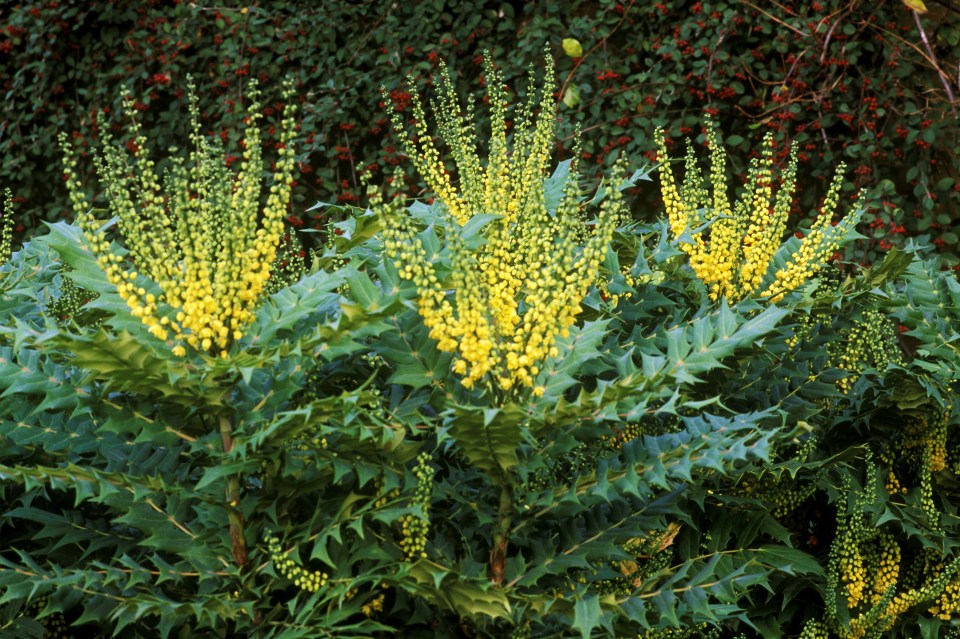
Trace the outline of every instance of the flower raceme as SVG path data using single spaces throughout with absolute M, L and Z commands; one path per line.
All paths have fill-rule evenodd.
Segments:
M 192 150 L 187 161 L 171 148 L 171 169 L 161 182 L 146 149 L 147 140 L 132 117 L 132 157 L 106 140 L 96 168 L 106 191 L 110 212 L 116 216 L 135 268 L 129 270 L 127 260 L 111 250 L 111 246 L 87 202 L 76 175 L 76 160 L 65 136 L 60 136 L 65 155 L 65 171 L 74 213 L 99 264 L 131 310 L 158 339 L 174 339 L 173 353 L 183 356 L 187 346 L 200 351 L 225 357 L 232 343 L 241 338 L 265 289 L 283 230 L 283 221 L 289 202 L 294 169 L 292 89 L 286 91 L 287 110 L 281 126 L 279 152 L 262 215 L 260 205 L 263 163 L 258 122 L 261 116 L 256 84 L 251 89 L 243 158 L 238 174 L 232 174 L 224 161 L 223 146 L 201 135 L 197 102 L 191 85 Z M 127 110 L 133 115 L 131 96 L 124 94 Z
M 413 99 L 416 139 L 405 133 L 397 115 L 393 123 L 415 168 L 438 197 L 446 220 L 444 232 L 453 270 L 448 278 L 442 276 L 407 214 L 398 203 L 385 204 L 373 193 L 372 205 L 384 218 L 384 249 L 403 277 L 417 286 L 419 312 L 440 350 L 457 354 L 452 367 L 469 389 L 485 378 L 503 392 L 526 387 L 539 395 L 545 389 L 535 382 L 545 360 L 558 354 L 557 337 L 566 336 L 580 310 L 581 302 L 598 277 L 600 265 L 624 206 L 620 192 L 612 188 L 602 204 L 590 235 L 582 218 L 576 167 L 573 163 L 558 202 L 548 204 L 544 183 L 555 132 L 552 61 L 548 55 L 544 85 L 538 99 L 532 69 L 527 100 L 514 112 L 511 145 L 507 135 L 507 99 L 502 77 L 488 57 L 485 62 L 485 77 L 490 107 L 491 133 L 485 165 L 479 155 L 471 102 L 462 109 L 445 66 L 441 70 L 436 115 L 440 136 L 449 147 L 459 182 L 456 186 L 435 145 L 419 97 Z M 479 244 L 465 240 L 465 226 L 482 214 L 489 214 Z
M 12 194 L 10 189 L 4 189 L 3 211 L 2 218 L 0 218 L 0 266 L 11 258 L 12 251 L 13 213 L 13 207 Z
M 767 285 L 763 285 L 771 263 L 781 246 L 796 183 L 796 153 L 791 151 L 789 162 L 783 173 L 779 190 L 773 201 L 773 147 L 770 133 L 765 137 L 760 157 L 751 162 L 743 195 L 732 206 L 727 194 L 725 170 L 726 155 L 712 123 L 708 118 L 706 129 L 707 144 L 711 151 L 710 194 L 707 189 L 692 147 L 688 146 L 683 183 L 679 187 L 670 165 L 663 130 L 658 128 L 655 135 L 659 153 L 664 162 L 660 168 L 661 190 L 672 235 L 689 258 L 691 268 L 708 287 L 711 300 L 723 298 L 731 302 L 750 296 L 766 297 L 774 303 L 815 275 L 838 248 L 843 239 L 859 220 L 862 210 L 860 205 L 835 225 L 831 222 L 838 205 L 844 165 L 840 165 L 829 188 L 819 215 L 798 248 Z

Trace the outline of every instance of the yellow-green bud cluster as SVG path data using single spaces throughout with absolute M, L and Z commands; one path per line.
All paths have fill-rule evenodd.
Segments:
M 902 362 L 902 356 L 896 342 L 894 324 L 881 312 L 874 309 L 863 311 L 862 318 L 853 323 L 845 342 L 827 346 L 831 356 L 829 364 L 852 374 L 837 381 L 837 388 L 845 394 L 851 389 L 863 370 L 869 367 L 882 370 L 890 363 L 898 364 Z M 837 346 L 842 346 L 843 350 L 839 351 Z
M 792 349 L 798 349 L 802 345 L 813 337 L 816 325 L 813 319 L 810 315 L 800 315 L 797 319 L 797 325 L 792 336 L 787 339 L 787 345 Z
M 292 87 L 285 91 L 287 106 L 280 133 L 277 159 L 263 209 L 260 205 L 263 164 L 258 123 L 261 116 L 256 84 L 252 85 L 242 161 L 236 176 L 227 167 L 221 146 L 201 135 L 195 88 L 191 85 L 190 109 L 193 121 L 189 162 L 171 150 L 172 168 L 161 185 L 136 118 L 132 116 L 133 158 L 107 140 L 96 168 L 106 190 L 111 212 L 117 217 L 135 268 L 128 270 L 126 260 L 114 251 L 88 205 L 76 176 L 76 160 L 65 136 L 61 136 L 67 181 L 74 213 L 99 264 L 135 316 L 160 340 L 174 339 L 173 353 L 185 355 L 185 344 L 199 351 L 224 356 L 251 321 L 271 274 L 290 198 L 294 169 Z M 126 109 L 133 115 L 132 99 L 124 93 Z
M 419 310 L 440 350 L 458 354 L 452 366 L 467 389 L 486 377 L 503 391 L 529 386 L 539 396 L 545 388 L 535 382 L 545 359 L 558 355 L 557 337 L 566 336 L 580 310 L 580 303 L 595 281 L 624 204 L 618 189 L 610 189 L 589 238 L 584 243 L 576 165 L 572 164 L 557 211 L 548 211 L 544 186 L 545 171 L 550 158 L 555 126 L 553 95 L 554 82 L 552 60 L 548 57 L 544 86 L 538 102 L 536 91 L 529 90 L 529 100 L 518 108 L 512 123 L 512 151 L 507 140 L 507 102 L 501 74 L 487 58 L 485 73 L 491 111 L 492 130 L 486 166 L 481 164 L 471 104 L 461 109 L 450 77 L 442 74 L 437 115 L 440 134 L 447 143 L 458 172 L 459 184 L 455 186 L 435 147 L 419 99 L 415 97 L 416 142 L 404 134 L 404 145 L 416 169 L 440 200 L 451 222 L 445 230 L 453 266 L 449 281 L 442 281 L 435 266 L 438 255 L 428 255 L 409 217 L 397 205 L 372 204 L 384 218 L 384 249 L 403 277 L 417 285 Z M 479 246 L 467 245 L 460 228 L 480 213 L 498 216 L 483 228 L 484 240 Z M 403 126 L 396 115 L 394 125 L 400 131 Z
M 270 559 L 278 573 L 284 578 L 293 582 L 296 587 L 307 592 L 314 593 L 318 591 L 327 583 L 329 576 L 326 572 L 307 570 L 301 567 L 297 561 L 293 560 L 290 556 L 294 550 L 283 551 L 279 538 L 273 535 L 267 535 L 265 539 Z
M 680 247 L 689 257 L 689 263 L 695 274 L 708 286 L 711 299 L 725 298 L 732 302 L 751 295 L 766 297 L 775 302 L 813 276 L 836 250 L 849 229 L 859 220 L 859 208 L 834 227 L 831 222 L 838 204 L 843 164 L 839 166 L 818 218 L 787 264 L 777 272 L 775 278 L 764 290 L 760 289 L 774 256 L 781 246 L 796 184 L 796 153 L 792 151 L 775 199 L 773 195 L 773 172 L 772 133 L 764 138 L 761 156 L 752 160 L 748 173 L 745 192 L 732 207 L 727 194 L 725 169 L 726 154 L 719 142 L 712 120 L 706 121 L 707 143 L 711 151 L 710 198 L 692 148 L 688 148 L 683 183 L 678 187 L 669 160 L 664 132 L 659 128 L 654 134 L 663 165 L 660 169 L 661 191 L 671 232 Z
M 633 293 L 628 291 L 618 294 L 611 293 L 608 287 L 610 282 L 602 278 L 598 283 L 598 287 L 604 299 L 610 308 L 615 308 L 621 300 L 628 300 L 633 297 Z M 634 277 L 629 266 L 621 266 L 620 273 L 629 287 L 634 288 L 648 280 L 649 276 Z
M 434 470 L 430 463 L 431 456 L 426 453 L 421 453 L 413 470 L 414 475 L 417 479 L 417 485 L 411 506 L 418 512 L 414 514 L 406 514 L 401 517 L 402 537 L 399 543 L 407 561 L 414 561 L 427 556 L 425 552 L 428 538 L 430 522 L 430 515 L 429 510 L 433 487 Z
M 594 582 L 593 587 L 599 594 L 614 594 L 620 596 L 629 596 L 642 586 L 644 581 L 667 567 L 673 558 L 672 544 L 681 527 L 677 522 L 670 522 L 666 529 L 650 531 L 646 536 L 630 539 L 623 545 L 623 550 L 633 556 L 633 559 L 620 560 L 612 562 L 612 568 L 620 573 L 619 577 Z
M 645 430 L 641 424 L 637 423 L 627 423 L 620 426 L 615 426 L 612 433 L 605 438 L 608 447 L 612 449 L 619 450 L 625 444 L 640 438 L 644 434 Z
M 16 619 L 30 619 L 35 621 L 42 627 L 43 631 L 41 636 L 45 639 L 68 639 L 74 635 L 70 631 L 65 616 L 61 613 L 48 614 L 40 616 L 48 602 L 47 597 L 40 597 L 23 607 L 21 611 L 16 615 Z M 5 627 L 17 624 L 11 624 L 7 623 Z
M 375 498 L 374 505 L 375 508 L 383 508 L 387 506 L 393 501 L 397 499 L 400 495 L 400 488 L 395 488 L 389 491 L 385 490 L 385 484 L 382 476 L 378 476 L 375 480 L 374 485 L 374 490 L 377 497 Z
M 0 265 L 6 263 L 12 255 L 13 210 L 12 191 L 9 188 L 4 190 L 3 213 L 0 223 Z
M 830 639 L 830 634 L 829 629 L 825 623 L 815 619 L 810 619 L 805 624 L 798 639 Z
M 509 639 L 533 639 L 532 628 L 528 622 L 514 628 L 509 636 Z
M 643 631 L 637 635 L 637 639 L 718 639 L 721 634 L 721 628 L 705 623 L 691 624 L 682 628 L 673 628 L 651 629 Z
M 385 593 L 380 593 L 369 601 L 361 606 L 361 612 L 368 618 L 373 617 L 378 613 L 383 611 L 383 607 L 385 599 Z
M 935 530 L 940 527 L 940 519 L 941 515 L 940 510 L 937 506 L 934 495 L 930 456 L 930 449 L 927 449 L 927 458 L 924 463 L 920 466 L 919 474 L 920 492 L 920 503 L 922 510 L 927 514 L 929 527 Z
M 44 311 L 61 325 L 74 321 L 82 306 L 87 302 L 100 296 L 98 292 L 88 291 L 78 286 L 68 274 L 73 269 L 66 265 L 62 265 L 59 274 L 60 280 L 59 295 L 49 303 Z M 102 322 L 102 317 L 85 324 L 95 326 Z
M 817 485 L 815 481 L 801 481 L 787 474 L 778 475 L 773 473 L 764 473 L 759 477 L 747 477 L 741 482 L 739 487 L 743 494 L 752 498 L 765 502 L 770 509 L 774 517 L 782 519 L 788 517 L 798 508 L 815 492 Z M 817 439 L 809 436 L 803 443 L 789 458 L 802 464 L 816 448 Z
M 289 229 L 280 240 L 280 246 L 270 270 L 270 277 L 264 290 L 264 294 L 269 296 L 300 280 L 306 272 L 306 265 L 303 246 L 296 233 Z

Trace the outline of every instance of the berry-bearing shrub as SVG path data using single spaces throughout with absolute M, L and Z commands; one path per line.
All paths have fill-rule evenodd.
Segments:
M 557 201 L 549 200 L 543 187 L 555 133 L 553 63 L 548 56 L 544 84 L 538 100 L 532 72 L 527 100 L 512 114 L 512 140 L 508 141 L 507 99 L 501 74 L 487 58 L 484 74 L 491 114 L 491 131 L 486 162 L 481 161 L 471 102 L 462 110 L 445 67 L 442 71 L 436 115 L 440 136 L 449 147 L 460 183 L 455 184 L 434 143 L 420 99 L 414 94 L 415 138 L 404 132 L 398 114 L 393 121 L 414 166 L 440 200 L 453 271 L 445 282 L 409 216 L 397 204 L 384 204 L 374 195 L 374 206 L 384 218 L 384 247 L 402 277 L 416 284 L 420 314 L 440 350 L 457 354 L 453 367 L 468 390 L 484 380 L 498 393 L 527 388 L 540 395 L 544 387 L 536 381 L 544 360 L 557 354 L 556 338 L 566 335 L 580 310 L 580 304 L 597 277 L 608 244 L 624 208 L 620 192 L 612 188 L 602 204 L 591 233 L 587 233 L 582 219 L 575 159 Z M 483 241 L 478 245 L 465 237 L 466 229 L 482 223 Z
M 706 187 L 692 147 L 688 147 L 683 181 L 678 187 L 671 168 L 663 129 L 658 129 L 655 135 L 663 165 L 660 169 L 662 195 L 671 231 L 680 248 L 688 255 L 693 272 L 707 285 L 711 299 L 733 302 L 746 297 L 759 296 L 776 303 L 788 292 L 797 288 L 814 276 L 837 249 L 849 231 L 856 226 L 862 211 L 859 205 L 836 225 L 831 223 L 839 202 L 843 165 L 839 166 L 816 221 L 784 266 L 776 271 L 772 281 L 765 277 L 782 244 L 796 182 L 796 153 L 792 152 L 775 199 L 773 199 L 773 139 L 770 133 L 764 139 L 761 155 L 751 161 L 744 192 L 732 205 L 728 196 L 725 171 L 727 157 L 712 123 L 708 118 L 706 129 L 707 144 L 711 151 L 710 193 Z
M 110 212 L 117 217 L 135 268 L 130 270 L 124 257 L 113 251 L 77 180 L 75 155 L 65 136 L 60 136 L 65 155 L 65 171 L 74 213 L 99 264 L 131 310 L 159 340 L 173 339 L 173 353 L 184 356 L 187 346 L 209 354 L 226 356 L 233 342 L 239 340 L 266 288 L 282 234 L 293 182 L 294 152 L 291 143 L 295 131 L 292 110 L 285 114 L 280 135 L 280 150 L 264 207 L 260 210 L 263 164 L 258 123 L 261 116 L 254 84 L 240 172 L 232 174 L 225 162 L 222 146 L 201 135 L 196 95 L 190 101 L 193 120 L 192 149 L 186 161 L 171 148 L 172 169 L 161 182 L 146 149 L 147 140 L 132 117 L 132 155 L 106 141 L 96 165 L 108 197 Z M 133 113 L 133 101 L 126 95 L 127 110 Z

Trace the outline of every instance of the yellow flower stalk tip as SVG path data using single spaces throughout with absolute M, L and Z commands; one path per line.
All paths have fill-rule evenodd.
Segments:
M 400 276 L 417 284 L 419 312 L 440 350 L 459 354 L 452 367 L 468 390 L 482 379 L 503 392 L 526 387 L 541 395 L 543 386 L 534 387 L 544 359 L 557 356 L 556 339 L 566 336 L 580 310 L 580 304 L 599 274 L 600 265 L 624 208 L 621 193 L 614 188 L 605 198 L 591 233 L 582 219 L 575 153 L 560 201 L 548 208 L 544 186 L 555 135 L 553 63 L 548 55 L 542 91 L 528 90 L 528 100 L 515 109 L 510 144 L 507 135 L 507 96 L 501 75 L 488 56 L 484 66 L 490 109 L 491 131 L 485 159 L 480 157 L 472 104 L 462 108 L 446 69 L 442 66 L 436 117 L 440 138 L 447 144 L 455 171 L 445 169 L 418 96 L 414 93 L 415 138 L 406 133 L 398 115 L 393 120 L 411 162 L 435 194 L 450 223 L 444 228 L 453 268 L 447 282 L 437 274 L 435 256 L 428 256 L 409 216 L 396 204 L 377 201 L 374 207 L 384 220 L 384 246 L 387 257 L 398 269 Z M 462 227 L 479 214 L 497 216 L 483 227 L 483 242 L 469 247 L 461 235 Z
M 773 194 L 773 134 L 765 136 L 760 156 L 751 162 L 744 191 L 739 199 L 731 205 L 726 186 L 726 154 L 720 143 L 712 120 L 706 119 L 706 141 L 711 152 L 710 193 L 706 187 L 692 148 L 688 150 L 683 181 L 679 187 L 671 166 L 663 129 L 656 130 L 655 138 L 662 164 L 659 169 L 662 196 L 671 233 L 681 250 L 687 254 L 691 270 L 706 284 L 712 300 L 726 299 L 730 304 L 746 297 L 762 297 L 775 304 L 787 293 L 801 286 L 815 275 L 837 250 L 850 229 L 854 228 L 862 212 L 859 200 L 853 211 L 836 224 L 831 224 L 838 206 L 844 164 L 840 164 L 814 225 L 785 265 L 764 285 L 775 256 L 782 246 L 796 182 L 797 155 L 791 150 L 789 161 L 781 176 L 780 187 L 775 198 Z
M 65 135 L 60 137 L 68 188 L 74 214 L 98 263 L 132 311 L 159 339 L 167 339 L 166 325 L 173 331 L 172 352 L 179 357 L 186 354 L 185 344 L 209 354 L 223 356 L 242 335 L 242 328 L 252 321 L 256 307 L 263 294 L 282 234 L 290 197 L 295 165 L 292 143 L 295 125 L 292 87 L 288 85 L 284 94 L 287 104 L 279 135 L 277 158 L 264 207 L 259 206 L 263 168 L 259 122 L 261 117 L 256 84 L 252 82 L 245 140 L 245 161 L 239 173 L 233 175 L 227 167 L 221 145 L 201 135 L 195 87 L 190 86 L 193 127 L 190 139 L 193 147 L 188 162 L 175 154 L 171 159 L 172 169 L 161 181 L 147 153 L 147 140 L 132 116 L 133 154 L 112 145 L 108 136 L 95 165 L 108 197 L 110 212 L 115 215 L 135 269 L 123 270 L 124 257 L 113 254 L 77 180 L 75 154 Z M 123 93 L 128 113 L 134 115 L 132 98 Z

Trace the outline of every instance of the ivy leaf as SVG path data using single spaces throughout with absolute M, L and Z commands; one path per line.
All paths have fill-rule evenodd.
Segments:
M 863 276 L 866 281 L 871 287 L 878 288 L 898 278 L 909 266 L 913 262 L 914 255 L 912 252 L 904 251 L 894 247 L 886 255 L 883 261 L 880 265 L 864 271 Z
M 481 617 L 500 618 L 509 616 L 511 610 L 510 601 L 502 590 L 493 587 L 489 582 L 481 583 L 472 582 L 447 570 L 440 566 L 427 561 L 419 561 L 411 567 L 409 574 L 416 582 L 420 593 L 440 603 L 462 616 L 474 619 Z

